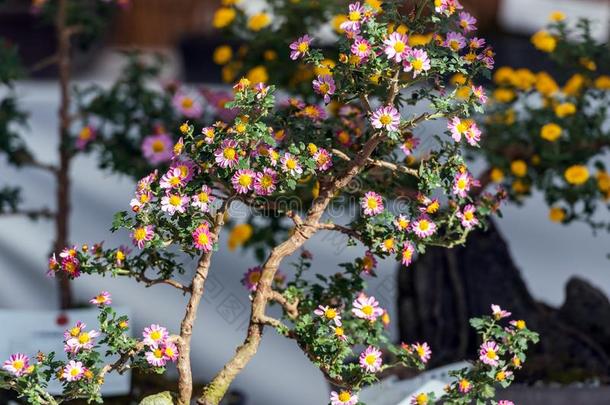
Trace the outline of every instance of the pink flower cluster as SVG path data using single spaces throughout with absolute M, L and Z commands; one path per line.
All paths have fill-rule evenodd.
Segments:
M 153 324 L 144 329 L 142 342 L 146 345 L 148 350 L 145 354 L 146 359 L 149 364 L 155 367 L 162 367 L 166 365 L 168 361 L 175 362 L 177 359 L 179 354 L 177 346 L 169 338 L 169 334 L 167 329 L 157 324 Z

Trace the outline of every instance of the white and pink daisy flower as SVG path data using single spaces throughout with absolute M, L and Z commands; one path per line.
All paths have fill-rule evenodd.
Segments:
M 182 187 L 185 185 L 183 174 L 180 168 L 170 168 L 168 172 L 161 177 L 159 184 L 162 189 L 170 189 Z
M 494 319 L 499 320 L 508 317 L 509 317 L 513 314 L 511 312 L 504 310 L 498 305 L 494 304 L 491 305 L 492 314 L 494 318 Z
M 356 405 L 358 402 L 358 396 L 346 390 L 343 390 L 339 392 L 333 391 L 331 392 L 330 401 L 331 405 Z
M 215 131 L 214 127 L 203 127 L 201 131 L 205 143 L 210 144 L 214 141 L 215 135 Z
M 143 343 L 148 346 L 155 347 L 160 347 L 166 341 L 169 336 L 168 330 L 164 327 L 157 324 L 151 324 L 150 326 L 145 328 L 142 334 L 143 338 Z
M 410 242 L 407 242 L 403 244 L 403 249 L 401 255 L 401 263 L 405 266 L 409 266 L 411 263 L 413 259 L 413 255 L 415 251 L 415 249 L 414 245 Z
M 162 349 L 164 357 L 169 361 L 175 362 L 178 358 L 179 352 L 177 345 L 172 342 L 168 341 L 167 341 L 162 345 Z
M 164 133 L 160 133 L 147 136 L 144 139 L 141 147 L 142 153 L 146 160 L 152 165 L 157 165 L 169 161 L 173 156 L 173 142 L 170 136 Z
M 166 357 L 165 357 L 163 349 L 160 347 L 151 347 L 151 350 L 145 353 L 145 357 L 147 361 L 151 366 L 156 367 L 162 367 L 166 365 L 167 361 Z
M 384 52 L 390 61 L 392 60 L 400 64 L 406 57 L 410 48 L 408 45 L 408 37 L 405 35 L 397 32 L 393 32 L 395 33 L 390 34 L 388 38 L 383 41 L 384 46 Z
M 430 346 L 425 342 L 423 343 L 418 343 L 412 344 L 411 348 L 417 355 L 424 364 L 428 362 L 430 360 L 432 352 Z
M 452 15 L 455 11 L 463 9 L 463 7 L 458 0 L 436 0 L 434 4 L 435 4 L 435 12 L 444 14 L 448 16 Z
M 457 52 L 462 49 L 466 46 L 466 39 L 461 33 L 455 32 L 449 32 L 443 45 L 455 52 Z
M 235 172 L 231 180 L 234 190 L 239 194 L 245 194 L 254 189 L 254 185 L 255 179 L 257 174 L 253 170 L 247 169 L 242 169 Z
M 270 168 L 266 167 L 262 172 L 257 173 L 255 179 L 254 188 L 255 192 L 259 195 L 266 196 L 273 194 L 276 188 L 277 178 L 277 172 Z
M 477 19 L 467 12 L 460 12 L 459 15 L 459 24 L 461 28 L 462 28 L 464 32 L 468 32 L 475 31 L 476 27 Z
M 340 313 L 337 309 L 327 306 L 319 305 L 317 309 L 313 313 L 329 321 L 331 321 L 337 326 L 342 326 L 341 318 Z
M 362 259 L 362 271 L 367 274 L 371 274 L 373 272 L 377 265 L 377 261 L 375 257 L 371 251 L 367 250 L 365 253 L 365 255 Z
M 137 192 L 135 198 L 130 201 L 130 206 L 134 211 L 138 211 L 152 200 L 153 196 L 151 192 L 149 190 Z
M 146 243 L 147 242 L 153 239 L 154 235 L 154 229 L 152 225 L 147 225 L 142 227 L 136 227 L 130 235 L 131 239 L 132 237 L 133 244 L 139 248 L 139 249 L 143 249 Z
M 248 291 L 252 292 L 256 291 L 259 282 L 262 274 L 262 270 L 260 266 L 256 266 L 247 270 L 242 279 L 241 282 L 247 289 Z
M 286 152 L 280 160 L 282 168 L 284 172 L 296 177 L 301 175 L 304 172 L 297 158 L 293 155 L 287 152 Z
M 344 342 L 347 341 L 348 337 L 345 335 L 345 331 L 343 327 L 341 326 L 333 326 L 331 325 L 330 327 L 333 331 L 334 332 L 334 336 L 339 340 Z
M 357 56 L 362 60 L 367 58 L 371 54 L 372 50 L 371 44 L 365 39 L 361 37 L 357 37 L 354 41 L 350 49 L 352 53 Z
M 89 124 L 81 129 L 76 140 L 75 145 L 78 150 L 84 150 L 88 144 L 96 138 L 97 133 L 94 127 Z
M 80 321 L 78 321 L 75 325 L 75 326 L 65 331 L 64 332 L 63 337 L 64 335 L 64 340 L 66 341 L 72 338 L 79 336 L 82 331 L 86 328 L 86 324 Z
M 94 297 L 89 301 L 91 304 L 96 305 L 101 308 L 102 307 L 112 304 L 112 300 L 111 295 L 110 293 L 106 291 L 102 291 L 102 292 Z
M 24 354 L 20 353 L 17 353 L 10 355 L 8 360 L 4 361 L 2 368 L 11 374 L 17 377 L 20 377 L 29 373 L 30 366 L 29 363 L 29 357 Z
M 382 128 L 390 132 L 394 132 L 398 130 L 398 127 L 400 123 L 400 115 L 397 109 L 391 105 L 387 105 L 389 106 L 380 107 L 373 113 L 371 121 L 372 126 L 377 129 L 381 129 Z
M 362 292 L 354 301 L 352 304 L 353 307 L 352 310 L 353 315 L 359 318 L 364 319 L 371 321 L 375 321 L 379 316 L 383 315 L 383 309 L 379 306 L 379 302 L 372 296 L 368 297 Z
M 413 232 L 420 238 L 425 238 L 430 236 L 434 234 L 437 229 L 437 225 L 426 215 L 421 215 L 417 220 L 413 222 L 411 227 Z
M 455 177 L 454 182 L 453 189 L 453 193 L 459 197 L 466 198 L 468 194 L 472 187 L 476 187 L 480 184 L 478 180 L 475 180 L 469 172 L 465 171 L 463 172 L 458 172 Z
M 192 119 L 196 119 L 200 118 L 203 112 L 203 108 L 202 101 L 199 97 L 193 94 L 187 93 L 183 91 L 177 91 L 172 100 L 173 106 L 179 113 L 185 117 Z
M 398 231 L 406 231 L 409 229 L 410 223 L 409 219 L 405 216 L 406 215 L 400 214 L 394 221 L 394 225 Z
M 468 45 L 471 49 L 479 49 L 485 46 L 486 41 L 482 38 L 474 37 L 469 40 Z
M 176 169 L 180 170 L 181 174 L 181 179 L 185 182 L 189 182 L 193 177 L 196 172 L 197 168 L 195 163 L 188 159 L 176 159 L 170 168 L 170 171 Z
M 63 369 L 62 378 L 69 382 L 77 381 L 81 379 L 87 370 L 84 366 L 82 362 L 78 361 L 70 360 Z
M 94 347 L 95 343 L 94 339 L 100 335 L 100 332 L 93 330 L 88 331 L 81 330 L 77 336 L 71 337 L 65 342 L 64 351 L 71 353 L 77 353 L 83 350 L 90 350 Z
M 406 156 L 410 156 L 413 152 L 419 145 L 420 141 L 420 139 L 412 135 L 408 135 L 400 146 L 400 148 Z
M 318 94 L 322 95 L 325 103 L 329 103 L 331 100 L 331 96 L 335 93 L 336 89 L 335 81 L 331 75 L 325 75 L 321 76 L 318 76 L 317 79 L 313 80 L 313 85 L 314 91 Z
M 350 34 L 359 34 L 361 27 L 361 23 L 365 20 L 366 14 L 366 10 L 360 2 L 356 2 L 348 5 L 348 19 L 340 25 L 340 28 Z
M 480 104 L 484 104 L 487 102 L 488 98 L 483 87 L 484 86 L 476 86 L 472 85 L 471 89 L 473 93 L 479 102 Z
M 289 45 L 291 52 L 290 57 L 292 60 L 296 60 L 308 54 L 312 40 L 312 38 L 307 35 L 304 35 Z
M 162 197 L 161 202 L 161 210 L 172 216 L 176 213 L 185 213 L 189 202 L 189 196 L 181 195 L 177 193 L 169 193 Z
M 363 210 L 364 215 L 371 216 L 377 215 L 383 212 L 384 208 L 383 201 L 381 195 L 372 191 L 368 191 L 362 198 L 360 204 Z
M 476 208 L 473 204 L 469 204 L 464 207 L 462 211 L 457 213 L 456 217 L 457 216 L 461 221 L 462 226 L 467 229 L 470 229 L 478 224 L 479 222 L 475 215 Z
M 431 63 L 427 53 L 425 50 L 413 48 L 414 49 L 409 50 L 403 62 L 404 71 L 409 72 L 413 71 L 413 76 L 414 78 L 423 73 L 431 69 Z
M 313 158 L 316 163 L 318 170 L 323 172 L 329 169 L 332 165 L 332 156 L 325 148 L 319 148 L 313 156 Z
M 205 252 L 211 252 L 213 245 L 212 237 L 210 233 L 209 227 L 207 223 L 202 223 L 193 231 L 192 235 L 194 247 L 199 250 L 203 250 Z
M 239 159 L 239 155 L 237 149 L 238 144 L 235 140 L 225 139 L 222 143 L 218 149 L 214 153 L 216 162 L 220 167 L 225 168 L 231 168 L 236 165 Z
M 487 341 L 482 344 L 479 350 L 479 357 L 480 361 L 484 363 L 493 367 L 497 366 L 499 363 L 499 357 L 498 355 L 499 347 L 496 342 L 491 341 Z
M 380 350 L 373 346 L 368 346 L 366 350 L 362 352 L 359 358 L 359 363 L 362 368 L 366 371 L 372 373 L 376 373 L 381 369 L 382 363 L 382 354 Z
M 200 191 L 191 198 L 191 205 L 196 208 L 200 209 L 203 212 L 209 212 L 211 203 L 216 199 L 212 194 L 212 190 L 208 185 L 203 185 Z

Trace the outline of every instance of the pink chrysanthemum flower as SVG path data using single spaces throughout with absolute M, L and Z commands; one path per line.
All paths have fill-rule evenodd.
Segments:
M 166 365 L 167 359 L 161 346 L 151 346 L 151 350 L 145 353 L 145 357 L 148 363 L 154 367 L 162 367 Z
M 413 152 L 419 145 L 420 141 L 419 138 L 416 137 L 412 135 L 408 135 L 400 146 L 400 148 L 406 156 L 410 156 Z
M 65 343 L 64 350 L 69 353 L 77 353 L 83 350 L 90 350 L 94 347 L 95 341 L 93 340 L 101 334 L 97 331 L 93 330 L 85 331 L 81 329 L 78 335 L 68 338 Z M 73 331 L 69 330 L 70 336 Z
M 372 346 L 368 346 L 366 350 L 362 352 L 359 358 L 359 363 L 362 368 L 366 371 L 372 373 L 378 372 L 381 368 L 382 364 L 382 354 L 380 350 Z
M 330 401 L 331 405 L 356 405 L 358 402 L 358 396 L 346 390 L 343 390 L 339 392 L 333 391 L 331 392 Z
M 151 192 L 149 191 L 139 191 L 141 192 L 137 192 L 135 198 L 130 201 L 130 206 L 134 211 L 138 211 L 152 200 L 153 196 Z
M 97 305 L 98 307 L 102 307 L 113 304 L 112 303 L 112 299 L 110 293 L 106 291 L 102 291 L 101 293 L 92 298 L 89 302 L 94 305 Z
M 212 127 L 203 127 L 201 131 L 205 143 L 209 144 L 213 143 L 215 136 L 215 129 Z
M 468 380 L 466 379 L 461 379 L 458 383 L 458 391 L 461 393 L 465 394 L 471 391 L 472 387 L 472 383 Z
M 164 133 L 149 135 L 143 141 L 141 149 L 144 157 L 151 165 L 157 165 L 169 161 L 173 156 L 173 142 L 170 136 Z
M 471 88 L 473 93 L 479 102 L 480 104 L 484 104 L 487 102 L 488 98 L 483 87 L 484 86 L 474 86 L 474 84 Z
M 181 213 L 185 213 L 189 202 L 189 197 L 175 193 L 169 193 L 162 197 L 161 202 L 161 210 L 167 213 L 172 217 L 176 212 Z
M 238 113 L 238 109 L 232 108 L 233 109 L 226 108 L 226 104 L 231 101 L 233 101 L 233 95 L 227 91 L 219 90 L 214 90 L 206 88 L 201 91 L 208 105 L 212 106 L 216 116 L 222 121 L 227 122 L 234 120 Z M 203 129 L 201 133 L 205 133 Z M 207 143 L 207 136 L 206 141 Z
M 426 215 L 421 215 L 417 220 L 412 223 L 412 229 L 415 234 L 420 238 L 425 238 L 430 236 L 434 234 L 437 229 L 437 225 Z
M 311 120 L 316 122 L 324 120 L 327 118 L 327 114 L 325 110 L 321 107 L 317 105 L 306 105 L 302 110 L 297 113 L 297 116 L 303 116 Z
M 371 274 L 373 272 L 377 265 L 377 261 L 375 257 L 371 251 L 367 250 L 365 253 L 365 255 L 362 259 L 362 271 L 367 274 Z
M 356 38 L 350 49 L 353 54 L 357 56 L 362 60 L 367 58 L 371 54 L 372 48 L 370 42 L 365 39 L 360 37 Z
M 469 48 L 473 49 L 473 50 L 482 48 L 485 44 L 486 43 L 485 39 L 476 37 L 472 37 L 474 38 L 469 39 L 468 44 Z
M 479 351 L 479 358 L 483 363 L 494 367 L 499 364 L 499 357 L 498 355 L 499 347 L 496 342 L 491 341 L 487 341 L 482 344 Z
M 76 278 L 80 276 L 80 262 L 77 258 L 72 256 L 68 256 L 63 258 L 61 262 L 61 269 L 68 274 L 68 276 L 72 278 Z
M 225 168 L 231 168 L 236 165 L 239 159 L 239 155 L 237 149 L 238 143 L 234 140 L 227 139 L 223 141 L 220 147 L 214 153 L 216 162 L 220 167 Z
M 443 45 L 449 48 L 455 52 L 457 52 L 462 49 L 466 46 L 466 39 L 461 33 L 455 32 L 449 32 Z
M 467 12 L 460 12 L 459 15 L 459 23 L 460 27 L 465 31 L 463 32 L 468 32 L 475 31 L 476 27 L 477 19 Z
M 77 256 L 77 248 L 78 247 L 74 246 L 70 248 L 67 247 L 62 250 L 59 255 L 61 259 L 72 258 L 76 258 Z
M 503 319 L 504 318 L 509 317 L 513 314 L 511 312 L 504 310 L 498 305 L 492 303 L 491 308 L 493 317 L 497 320 Z
M 379 302 L 372 296 L 368 297 L 362 292 L 354 301 L 352 304 L 353 307 L 352 310 L 353 315 L 359 318 L 364 319 L 371 321 L 375 321 L 377 318 L 383 314 L 383 309 L 379 306 Z
M 207 223 L 202 223 L 193 231 L 192 235 L 194 247 L 205 252 L 208 252 L 212 250 L 213 244 L 212 237 L 210 233 L 209 227 Z
M 170 168 L 168 172 L 162 176 L 159 183 L 161 188 L 166 189 L 171 189 L 176 188 L 183 187 L 185 184 L 182 171 L 178 168 Z
M 178 169 L 180 171 L 181 175 L 180 175 L 183 182 L 189 182 L 193 177 L 197 169 L 197 165 L 190 160 L 186 159 L 182 159 L 178 160 L 175 160 L 171 166 L 169 171 Z
M 62 378 L 69 382 L 77 381 L 81 379 L 87 370 L 84 366 L 82 362 L 78 361 L 70 360 L 63 369 Z
M 314 91 L 318 94 L 322 95 L 325 103 L 329 103 L 331 99 L 331 96 L 335 93 L 336 89 L 335 81 L 331 75 L 325 75 L 321 76 L 318 76 L 316 80 L 313 80 L 313 85 Z
M 136 188 L 137 192 L 150 191 L 152 183 L 156 181 L 158 174 L 158 170 L 155 169 L 155 171 L 142 178 L 138 181 L 137 186 Z
M 2 368 L 11 374 L 17 377 L 20 377 L 29 373 L 30 368 L 29 361 L 29 357 L 24 354 L 20 353 L 15 353 L 10 356 L 8 360 L 4 361 Z
M 256 291 L 259 282 L 262 274 L 262 270 L 260 266 L 256 266 L 247 270 L 242 279 L 241 282 L 247 289 L 248 291 L 252 292 Z
M 391 254 L 395 252 L 396 248 L 395 240 L 393 237 L 389 237 L 381 242 L 381 246 L 380 246 L 382 251 Z
M 123 265 L 124 261 L 126 257 L 131 251 L 127 246 L 122 245 L 118 247 L 115 253 L 115 262 L 118 267 L 124 266 Z
M 480 184 L 477 180 L 473 179 L 473 178 L 469 172 L 465 171 L 466 172 L 458 172 L 455 177 L 454 182 L 453 189 L 453 193 L 459 197 L 463 198 L 467 197 L 468 193 L 472 187 L 476 187 Z
M 185 117 L 192 119 L 197 119 L 201 117 L 203 110 L 202 102 L 199 97 L 192 94 L 188 94 L 182 91 L 177 91 L 172 100 L 175 109 L 181 114 Z
M 394 221 L 394 226 L 400 231 L 406 231 L 409 229 L 410 223 L 409 219 L 405 216 L 406 215 L 400 214 Z
M 405 35 L 397 32 L 393 32 L 395 33 L 390 34 L 388 38 L 383 41 L 384 46 L 384 52 L 387 56 L 389 60 L 392 60 L 400 64 L 406 57 L 410 48 L 408 45 L 408 37 Z
M 332 156 L 326 149 L 322 148 L 318 148 L 317 152 L 313 156 L 314 161 L 316 162 L 317 168 L 320 171 L 325 171 L 332 167 Z
M 388 106 L 380 107 L 374 112 L 372 116 L 371 123 L 373 127 L 379 129 L 383 128 L 388 131 L 393 132 L 397 131 L 400 123 L 400 115 L 397 109 L 394 106 L 390 105 Z
M 411 264 L 415 250 L 415 249 L 414 245 L 410 242 L 405 242 L 407 243 L 404 243 L 402 252 L 401 257 L 401 262 L 404 266 L 408 266 Z
M 290 45 L 291 52 L 290 57 L 292 60 L 296 60 L 301 57 L 305 56 L 309 52 L 311 41 L 312 43 L 312 38 L 307 35 L 304 35 L 292 43 Z
M 169 361 L 175 362 L 177 360 L 179 353 L 178 347 L 172 342 L 167 341 L 162 345 L 162 349 L 164 357 Z
M 212 190 L 208 185 L 203 185 L 201 189 L 198 193 L 191 197 L 191 205 L 199 209 L 203 212 L 209 212 L 211 203 L 216 199 L 212 194 Z
M 142 227 L 138 227 L 134 229 L 130 236 L 132 238 L 133 244 L 139 248 L 139 249 L 143 249 L 146 243 L 147 242 L 153 239 L 154 235 L 154 229 L 152 225 L 147 225 Z
M 489 46 L 485 48 L 485 50 L 476 58 L 482 61 L 487 69 L 493 69 L 495 62 L 494 58 L 495 54 L 493 50 L 490 46 Z
M 364 215 L 373 216 L 381 213 L 384 209 L 384 207 L 381 195 L 372 191 L 369 191 L 362 197 L 361 202 L 361 206 L 363 210 Z
M 231 180 L 234 190 L 239 194 L 245 194 L 254 189 L 254 185 L 255 179 L 257 174 L 253 170 L 247 169 L 242 169 L 235 172 Z
M 145 328 L 142 335 L 143 337 L 143 343 L 148 346 L 154 347 L 158 347 L 162 345 L 166 341 L 169 336 L 167 329 L 157 324 L 151 324 L 150 326 Z
M 470 229 L 478 224 L 479 222 L 475 215 L 476 207 L 471 204 L 467 204 L 463 209 L 463 211 L 457 213 L 456 217 L 457 216 L 461 221 L 462 226 L 467 229 Z
M 97 133 L 94 127 L 89 124 L 81 129 L 76 140 L 75 145 L 78 150 L 84 150 L 88 144 L 96 138 Z
M 463 7 L 458 0 L 435 0 L 435 10 L 437 13 L 441 13 L 449 16 L 453 14 L 457 10 L 463 9 Z
M 348 19 L 340 25 L 340 28 L 348 33 L 355 34 L 359 33 L 361 28 L 361 24 L 365 19 L 366 15 L 366 11 L 360 2 L 349 4 L 348 9 Z
M 268 94 L 270 87 L 261 82 L 259 82 L 254 86 L 254 90 L 256 94 L 256 98 L 258 99 L 262 99 L 263 98 Z
M 49 258 L 48 263 L 48 267 L 47 276 L 51 277 L 55 277 L 55 275 L 61 268 L 61 267 L 56 257 L 55 253 L 53 253 L 53 255 Z
M 277 178 L 277 173 L 273 169 L 265 167 L 263 172 L 258 172 L 255 179 L 254 188 L 255 192 L 259 195 L 266 196 L 273 194 L 276 188 Z
M 64 340 L 66 341 L 72 338 L 78 337 L 81 333 L 86 327 L 86 324 L 80 321 L 78 321 L 75 326 L 65 331 L 64 332 L 63 337 L 64 335 Z
M 414 49 L 409 50 L 403 62 L 403 67 L 406 72 L 413 72 L 413 77 L 415 78 L 420 74 L 430 70 L 431 66 L 430 60 L 426 51 L 425 50 L 413 48 Z
M 423 343 L 416 343 L 412 345 L 412 349 L 417 355 L 424 364 L 428 362 L 430 360 L 432 353 L 432 351 L 429 345 L 425 342 Z
M 329 321 L 331 321 L 337 326 L 342 326 L 341 318 L 340 314 L 338 310 L 332 307 L 319 305 L 317 309 L 313 313 Z
M 282 167 L 283 171 L 295 177 L 300 176 L 303 172 L 302 168 L 297 158 L 293 155 L 287 152 L 286 152 L 280 160 Z

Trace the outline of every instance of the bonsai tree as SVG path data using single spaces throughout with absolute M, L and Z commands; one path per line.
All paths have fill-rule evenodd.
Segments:
M 397 365 L 422 369 L 432 353 L 424 342 L 391 343 L 383 329 L 389 319 L 375 298 L 364 293 L 365 279 L 375 275 L 376 257 L 393 257 L 407 267 L 430 246 L 450 247 L 465 243 L 469 231 L 484 226 L 487 216 L 497 211 L 504 192 L 475 194 L 476 184 L 461 153 L 461 144 L 478 145 L 481 133 L 469 114 L 483 109 L 484 93 L 475 85 L 471 97 L 460 99 L 447 86 L 448 77 L 458 72 L 473 80 L 490 72 L 494 54 L 473 33 L 465 15 L 456 13 L 457 1 L 422 2 L 413 13 L 401 14 L 397 1 L 385 1 L 381 10 L 356 2 L 348 6 L 349 19 L 341 25 L 344 33 L 336 45 L 338 63 L 329 74 L 317 76 L 312 83 L 318 102 L 289 98 L 276 102 L 275 87 L 242 79 L 234 86 L 233 101 L 225 106 L 236 111 L 236 117 L 201 128 L 185 121 L 179 128 L 179 140 L 172 145 L 170 161 L 139 180 L 130 210 L 117 213 L 112 229 L 130 231 L 135 253 L 125 247 L 105 248 L 100 244 L 67 247 L 50 259 L 51 274 L 65 274 L 72 278 L 85 274 L 131 277 L 149 286 L 166 283 L 188 297 L 179 332 L 173 335 L 160 325 L 150 325 L 137 340 L 127 336 L 128 320 L 112 311 L 110 294 L 102 292 L 91 302 L 101 307 L 98 331 L 79 324 L 65 332 L 65 345 L 68 361 L 57 361 L 54 354 L 38 354 L 36 361 L 18 352 L 4 363 L 4 384 L 37 404 L 76 398 L 100 401 L 99 388 L 106 373 L 135 367 L 162 373 L 168 362 L 176 361 L 179 376 L 176 403 L 188 404 L 193 397 L 190 353 L 193 327 L 229 208 L 238 203 L 248 206 L 265 227 L 289 223 L 290 231 L 275 236 L 283 239 L 263 252 L 262 260 L 244 273 L 243 283 L 252 300 L 247 336 L 229 361 L 196 397 L 199 404 L 218 405 L 237 375 L 256 354 L 265 328 L 270 327 L 296 343 L 336 389 L 329 397 L 330 404 L 358 404 L 358 390 L 377 379 L 378 372 Z M 481 337 L 479 357 L 470 369 L 457 370 L 444 398 L 450 403 L 495 402 L 494 387 L 510 385 L 514 370 L 521 367 L 528 344 L 538 339 L 518 318 L 503 325 L 512 314 L 494 305 L 492 315 L 470 321 Z M 317 264 L 305 246 L 309 239 L 321 230 L 349 235 L 349 244 L 360 244 L 367 249 L 365 255 L 343 265 L 334 276 L 308 275 Z M 434 136 L 435 146 L 425 157 L 404 165 L 402 161 L 414 148 L 413 130 L 424 122 L 442 118 L 450 119 L 446 133 Z M 320 68 L 325 57 L 305 32 L 289 46 L 292 58 Z M 434 41 L 410 47 L 406 35 L 394 29 L 403 24 L 414 35 L 434 29 Z M 357 213 L 346 223 L 334 223 L 327 211 L 337 207 L 357 207 Z M 174 276 L 187 270 L 183 254 L 196 260 L 190 283 L 182 284 Z M 44 388 L 53 377 L 62 381 L 63 396 L 55 400 Z M 419 405 L 435 401 L 432 394 L 421 392 L 411 400 Z M 109 363 L 99 351 L 100 342 L 110 347 L 107 353 L 119 359 Z M 266 314 L 269 305 L 278 305 L 283 311 L 278 319 Z M 290 260 L 295 270 L 288 276 L 278 271 Z M 301 205 L 287 207 L 285 199 L 295 198 Z M 336 134 L 349 130 L 349 142 Z M 416 113 L 416 103 L 427 109 Z M 332 100 L 339 108 L 326 108 Z

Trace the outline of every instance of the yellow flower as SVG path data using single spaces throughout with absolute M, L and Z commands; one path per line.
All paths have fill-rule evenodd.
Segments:
M 562 91 L 568 95 L 574 96 L 579 94 L 581 90 L 585 83 L 585 77 L 580 74 L 574 74 L 566 83 Z
M 596 175 L 597 183 L 598 187 L 600 191 L 606 193 L 610 192 L 610 175 L 608 172 L 602 171 L 598 171 Z
M 555 108 L 555 113 L 559 118 L 563 118 L 567 116 L 572 115 L 576 112 L 576 107 L 573 103 L 565 102 L 567 103 L 562 103 L 557 105 Z
M 253 229 L 251 225 L 245 223 L 236 225 L 230 232 L 228 240 L 228 244 L 229 250 L 233 251 L 239 246 L 243 245 L 245 243 L 251 238 L 253 233 Z
M 586 182 L 589 178 L 589 172 L 586 166 L 582 165 L 573 165 L 567 169 L 564 173 L 564 177 L 566 181 L 570 184 L 575 185 L 581 185 Z
M 232 23 L 236 16 L 236 11 L 232 8 L 224 7 L 220 7 L 215 13 L 213 19 L 213 26 L 218 29 L 226 27 Z
M 583 57 L 579 59 L 579 61 L 580 65 L 590 71 L 594 71 L 597 70 L 597 66 L 595 62 L 591 59 L 586 57 Z
M 610 76 L 605 75 L 601 75 L 603 76 L 599 76 L 595 81 L 594 84 L 597 89 L 606 90 L 610 90 Z
M 237 77 L 237 73 L 240 65 L 236 63 L 231 63 L 222 67 L 221 72 L 221 74 L 223 82 L 228 83 L 232 83 L 235 79 Z
M 469 98 L 471 93 L 471 88 L 467 86 L 461 86 L 463 87 L 459 87 L 456 92 L 456 97 L 458 97 L 460 99 L 464 100 Z
M 527 173 L 527 164 L 525 161 L 521 160 L 516 160 L 512 162 L 510 167 L 511 171 L 515 176 L 520 177 L 524 177 Z
M 536 88 L 538 92 L 547 97 L 552 95 L 558 91 L 559 87 L 555 80 L 546 72 L 541 72 L 536 75 Z
M 326 75 L 330 75 L 332 74 L 332 70 L 336 65 L 336 64 L 333 60 L 329 59 L 325 59 L 321 61 L 319 66 L 315 66 L 314 69 L 314 74 L 322 76 Z
M 555 11 L 550 14 L 549 19 L 550 21 L 557 22 L 564 21 L 566 18 L 566 14 L 560 11 Z
M 529 186 L 521 181 L 522 180 L 516 180 L 512 185 L 512 189 L 515 193 L 519 194 L 523 194 L 528 192 L 529 190 Z
M 497 84 L 510 84 L 513 82 L 513 78 L 515 74 L 513 69 L 512 68 L 507 66 L 504 66 L 497 69 L 493 76 L 493 81 Z
M 548 32 L 543 30 L 536 33 L 531 37 L 531 41 L 534 46 L 538 49 L 544 52 L 550 53 L 554 51 L 556 47 L 557 43 L 557 39 Z
M 523 68 L 521 69 L 517 69 L 514 76 L 513 80 L 513 84 L 517 87 L 523 90 L 528 90 L 532 88 L 536 82 L 536 75 L 528 69 Z
M 549 123 L 544 125 L 541 129 L 540 134 L 541 137 L 546 140 L 552 142 L 556 141 L 561 135 L 562 131 L 562 128 L 558 125 L 554 123 Z
M 221 4 L 224 6 L 230 6 L 235 5 L 241 3 L 241 0 L 222 0 Z
M 334 16 L 331 21 L 331 24 L 334 30 L 339 34 L 343 34 L 344 30 L 340 28 L 341 24 L 347 21 L 348 21 L 348 16 L 343 14 L 339 14 Z
M 490 178 L 492 182 L 497 183 L 501 183 L 504 178 L 504 174 L 502 170 L 498 168 L 493 168 L 490 173 Z
M 467 77 L 464 75 L 460 73 L 455 73 L 450 79 L 450 83 L 455 86 L 461 86 L 465 85 L 467 81 Z
M 250 30 L 257 32 L 266 27 L 271 23 L 271 17 L 266 13 L 262 12 L 254 15 L 249 19 L 247 26 Z
M 497 101 L 503 103 L 508 103 L 514 100 L 516 96 L 515 92 L 513 90 L 504 88 L 499 88 L 495 90 L 494 90 L 492 94 L 492 97 Z
M 411 402 L 414 403 L 418 405 L 426 405 L 429 403 L 429 399 L 426 393 L 421 393 L 416 396 L 415 395 L 414 401 Z
M 365 0 L 365 3 L 370 6 L 373 10 L 377 12 L 381 11 L 382 7 L 381 9 L 382 1 L 380 0 Z
M 411 34 L 408 38 L 408 43 L 410 47 L 422 46 L 427 45 L 432 40 L 433 36 L 430 32 L 429 34 Z
M 228 63 L 232 58 L 233 54 L 232 49 L 229 45 L 224 45 L 217 47 L 214 51 L 213 56 L 213 60 L 216 64 L 220 65 L 224 65 Z
M 278 56 L 277 52 L 273 50 L 266 50 L 265 52 L 264 50 L 263 56 L 266 61 L 273 61 L 277 60 Z
M 260 65 L 253 68 L 249 71 L 248 72 L 246 76 L 249 81 L 253 83 L 266 83 L 269 79 L 269 77 L 267 71 L 265 67 L 261 65 Z
M 565 211 L 561 208 L 555 207 L 551 207 L 549 211 L 549 220 L 553 222 L 560 223 L 564 221 L 566 215 Z

